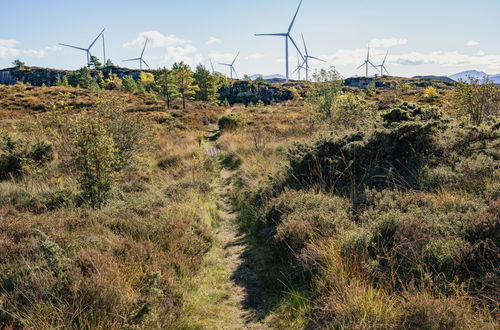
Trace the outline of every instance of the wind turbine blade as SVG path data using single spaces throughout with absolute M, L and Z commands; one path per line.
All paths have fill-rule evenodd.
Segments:
M 231 65 L 233 65 L 238 57 L 240 53 L 240 52 L 239 50 L 236 56 L 232 62 Z
M 88 48 L 89 51 L 95 43 L 103 33 L 104 33 L 105 29 L 103 29 L 96 38 L 90 45 Z
M 142 63 L 143 63 L 149 68 L 147 69 L 152 69 L 150 67 L 146 62 L 146 61 L 141 58 Z
M 141 53 L 141 56 L 140 56 L 142 59 L 145 50 L 146 48 L 147 42 L 148 44 L 148 39 L 146 39 L 143 49 Z
M 76 49 L 81 50 L 87 52 L 87 49 L 86 49 L 79 47 L 69 45 L 60 43 L 58 44 L 60 45 Z
M 294 40 L 291 36 L 292 35 L 288 35 L 288 39 L 289 37 L 290 39 L 298 52 L 302 59 L 305 60 L 305 59 L 297 45 Z
M 377 68 L 372 62 L 368 61 L 367 63 L 371 65 L 371 66 L 377 70 L 379 70 Z
M 233 71 L 237 79 L 239 79 L 238 75 L 235 69 L 233 69 L 235 68 L 231 66 L 231 68 Z
M 141 60 L 140 58 L 132 58 L 134 59 L 130 59 L 122 60 L 122 62 L 130 61 L 134 61 Z
M 301 33 L 302 38 L 305 51 L 306 58 L 308 56 L 308 52 L 306 44 L 303 33 Z
M 297 9 L 294 16 L 292 21 L 290 25 L 288 31 L 288 35 L 292 29 L 297 16 L 301 6 L 302 2 L 302 0 L 301 0 Z
M 312 56 L 308 56 L 308 58 L 314 59 L 322 62 L 326 62 L 326 61 L 316 57 Z
M 389 75 L 390 75 L 390 74 L 386 68 L 384 67 L 386 66 L 383 66 L 383 70 L 385 70 L 386 74 Z
M 369 61 L 370 51 L 370 45 L 368 44 L 367 59 L 367 61 Z
M 296 73 L 300 68 L 301 70 L 301 67 L 299 66 L 290 74 L 292 75 Z
M 219 63 L 217 64 L 225 66 L 231 66 L 231 64 Z
M 212 60 L 210 58 L 210 63 L 212 71 L 212 74 L 215 72 Z
M 366 64 L 364 62 L 363 64 L 356 68 L 356 70 L 357 70 L 361 68 Z
M 385 57 L 382 63 L 382 65 L 384 65 L 386 61 L 389 51 L 387 50 Z
M 285 33 L 274 33 L 272 34 L 254 34 L 254 36 L 283 36 L 283 37 L 288 35 Z

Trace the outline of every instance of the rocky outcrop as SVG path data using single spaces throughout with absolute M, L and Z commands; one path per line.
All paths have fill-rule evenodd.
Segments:
M 0 70 L 0 84 L 9 85 L 15 84 L 17 82 L 21 82 L 28 83 L 35 86 L 41 86 L 43 85 L 50 86 L 54 85 L 58 77 L 68 76 L 75 71 L 59 70 L 46 68 L 28 67 L 21 69 L 14 67 Z M 112 66 L 97 70 L 91 70 L 92 76 L 97 76 L 100 70 L 106 78 L 110 72 L 116 73 L 121 78 L 130 75 L 137 80 L 141 72 L 155 72 L 151 70 L 134 70 Z
M 283 86 L 271 84 L 266 82 L 236 81 L 227 86 L 223 87 L 219 90 L 220 100 L 223 101 L 227 99 L 230 104 L 234 104 L 236 103 L 243 104 L 256 103 L 261 101 L 267 104 L 282 102 L 287 100 L 291 100 L 295 97 L 293 91 Z

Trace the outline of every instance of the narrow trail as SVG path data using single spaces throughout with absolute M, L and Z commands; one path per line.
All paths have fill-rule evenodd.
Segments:
M 189 311 L 183 328 L 210 329 L 269 329 L 266 325 L 259 320 L 259 296 L 257 288 L 259 283 L 249 251 L 250 247 L 244 236 L 239 233 L 236 213 L 231 202 L 231 197 L 234 187 L 234 172 L 226 169 L 222 168 L 216 189 L 217 218 L 216 237 L 213 248 L 206 256 L 204 265 L 197 275 L 190 281 L 191 293 L 188 298 Z M 211 135 L 205 138 L 203 145 L 204 151 L 208 156 L 215 158 L 222 152 L 216 146 L 215 142 L 221 133 L 212 126 L 207 132 Z
M 258 285 L 258 279 L 253 268 L 248 261 L 248 244 L 243 236 L 239 234 L 238 227 L 236 221 L 236 214 L 233 209 L 230 198 L 233 187 L 232 178 L 232 172 L 224 169 L 221 172 L 221 179 L 222 183 L 219 189 L 219 194 L 221 203 L 219 214 L 221 221 L 218 233 L 218 237 L 225 251 L 225 258 L 224 263 L 230 276 L 227 280 L 230 282 L 230 295 L 229 299 L 236 303 L 238 311 L 234 316 L 235 324 L 239 324 L 239 329 L 268 329 L 263 323 L 258 322 L 256 314 L 258 305 L 252 304 L 249 298 Z

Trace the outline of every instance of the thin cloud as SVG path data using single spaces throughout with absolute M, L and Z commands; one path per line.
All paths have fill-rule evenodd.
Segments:
M 217 38 L 212 36 L 213 37 L 211 37 L 204 43 L 207 45 L 218 44 L 222 43 L 222 40 L 221 40 Z
M 204 57 L 198 53 L 198 49 L 192 45 L 188 45 L 184 46 L 172 46 L 167 48 L 166 60 L 172 62 L 179 62 L 183 61 L 185 63 L 189 65 L 194 65 L 200 63 L 204 61 Z
M 179 38 L 172 34 L 167 36 L 162 34 L 161 32 L 152 30 L 153 31 L 147 31 L 139 33 L 139 34 L 135 40 L 124 43 L 123 47 L 129 48 L 133 48 L 142 47 L 147 39 L 148 41 L 148 47 L 159 48 L 177 45 L 189 43 L 190 41 L 185 39 Z
M 420 65 L 434 65 L 449 66 L 485 66 L 494 69 L 500 68 L 500 55 L 479 55 L 481 54 L 471 55 L 463 54 L 457 51 L 436 51 L 428 53 L 412 52 L 412 53 L 396 55 L 392 56 L 391 61 L 396 64 L 413 66 Z
M 408 39 L 398 38 L 392 37 L 394 38 L 389 38 L 379 39 L 375 38 L 370 40 L 370 46 L 376 48 L 388 48 L 400 45 L 404 45 L 408 44 Z
M 479 51 L 473 55 L 464 54 L 457 51 L 446 51 L 438 50 L 429 52 L 411 52 L 399 54 L 389 53 L 388 63 L 396 64 L 406 66 L 437 65 L 446 67 L 475 66 L 485 66 L 492 69 L 500 69 L 500 55 L 487 55 L 484 51 Z M 325 60 L 329 65 L 340 66 L 360 65 L 366 57 L 366 49 L 360 48 L 358 49 L 348 49 L 340 50 L 332 54 L 327 54 L 318 56 Z M 371 49 L 370 60 L 376 64 L 382 61 L 386 53 L 381 49 Z
M 479 45 L 480 43 L 477 41 L 473 40 L 469 40 L 468 42 L 467 40 L 466 46 L 470 47 Z
M 18 46 L 19 42 L 15 40 L 0 40 L 0 58 L 7 58 L 15 56 L 19 54 L 21 50 L 17 49 L 17 44 Z
M 255 54 L 251 54 L 245 57 L 246 60 L 259 60 L 265 58 L 265 55 L 260 53 L 253 53 Z
M 214 52 L 210 52 L 208 56 L 211 59 L 215 62 L 221 62 L 228 63 L 234 60 L 236 54 L 228 53 L 222 53 Z

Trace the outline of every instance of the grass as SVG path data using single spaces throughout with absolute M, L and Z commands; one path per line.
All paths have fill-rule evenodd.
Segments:
M 226 264 L 230 255 L 219 232 L 228 220 L 221 217 L 220 168 L 232 171 L 234 187 L 231 197 L 239 229 L 248 247 L 243 261 L 255 267 L 259 285 L 248 293 L 259 322 L 276 329 L 335 328 L 415 328 L 438 329 L 461 328 L 494 328 L 498 326 L 495 260 L 495 230 L 498 226 L 498 168 L 491 168 L 497 158 L 450 155 L 445 165 L 412 172 L 422 176 L 418 187 L 388 187 L 364 190 L 360 198 L 335 193 L 334 189 L 320 189 L 321 184 L 289 184 L 296 174 L 289 163 L 290 150 L 297 150 L 297 143 L 310 149 L 329 128 L 322 124 L 311 124 L 308 109 L 299 99 L 276 105 L 249 107 L 235 105 L 230 111 L 238 116 L 239 125 L 222 133 L 211 145 L 223 151 L 217 158 L 207 156 L 203 135 L 209 123 L 215 123 L 227 109 L 194 101 L 187 110 L 165 110 L 163 102 L 144 95 L 105 91 L 125 101 L 126 114 L 145 120 L 148 136 L 113 185 L 108 203 L 98 210 L 78 203 L 79 187 L 61 137 L 54 137 L 54 115 L 71 116 L 82 111 L 93 111 L 97 96 L 82 89 L 17 85 L 0 87 L 0 129 L 14 138 L 29 142 L 50 141 L 54 148 L 54 160 L 24 168 L 18 176 L 0 180 L 0 326 L 5 327 L 51 328 L 58 327 L 98 329 L 117 328 L 168 328 L 201 329 L 238 328 L 253 308 L 243 309 L 230 279 L 235 271 Z M 447 100 L 451 87 L 436 85 L 438 94 L 430 98 L 422 94 L 427 86 L 420 81 L 383 78 L 390 84 L 410 83 L 410 89 L 380 88 L 366 100 L 382 110 L 405 101 L 436 105 L 452 116 Z M 442 137 L 443 142 L 456 142 L 457 136 Z M 350 166 L 364 167 L 353 160 Z M 54 107 L 68 109 L 58 113 Z

